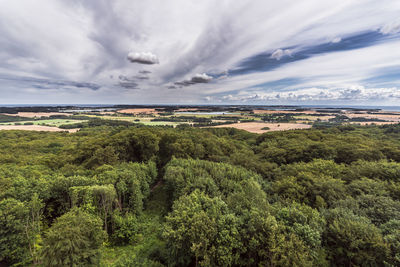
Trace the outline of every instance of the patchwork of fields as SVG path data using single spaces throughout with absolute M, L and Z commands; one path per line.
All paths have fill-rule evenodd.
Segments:
M 307 129 L 313 127 L 328 127 L 346 124 L 372 125 L 396 124 L 400 122 L 400 112 L 387 112 L 380 110 L 331 109 L 278 109 L 239 107 L 207 107 L 173 108 L 169 107 L 147 108 L 142 107 L 117 109 L 110 111 L 91 109 L 73 110 L 67 111 L 63 110 L 47 112 L 30 112 L 0 113 L 0 130 L 13 130 L 18 129 L 27 130 L 50 131 L 77 130 L 83 127 L 89 127 L 90 123 L 95 120 L 94 126 L 99 126 L 106 122 L 124 123 L 124 125 L 133 124 L 141 124 L 151 126 L 177 127 L 181 125 L 200 127 L 236 128 L 255 133 L 262 133 L 272 131 L 280 131 L 298 129 Z

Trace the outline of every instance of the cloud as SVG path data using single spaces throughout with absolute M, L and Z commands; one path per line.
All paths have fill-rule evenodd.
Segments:
M 119 75 L 118 78 L 120 81 L 130 81 L 130 80 L 127 76 L 123 75 Z
M 130 81 L 119 81 L 119 86 L 120 86 L 126 89 L 139 89 L 139 87 L 137 86 L 139 86 L 136 82 Z
M 400 50 L 396 49 L 400 44 L 400 40 L 391 40 L 393 41 L 358 49 L 348 50 L 332 53 L 326 53 L 289 63 L 264 72 L 255 72 L 232 76 L 227 80 L 223 80 L 204 91 L 207 94 L 213 94 L 243 90 L 249 90 L 256 86 L 260 87 L 267 91 L 273 89 L 286 90 L 308 87 L 342 86 L 351 83 L 357 83 L 369 87 L 375 87 L 400 86 L 400 77 L 397 75 L 400 68 Z M 285 81 L 283 85 L 276 86 L 276 81 Z M 384 77 L 389 73 L 391 77 Z M 384 84 L 380 77 L 384 78 Z
M 271 58 L 273 58 L 277 60 L 279 60 L 284 56 L 290 56 L 292 52 L 290 52 L 292 51 L 288 49 L 282 50 L 283 49 L 279 49 L 275 51 L 271 54 Z
M 210 82 L 213 78 L 205 73 L 201 73 L 203 74 L 196 74 L 189 80 L 187 80 L 175 82 L 176 85 L 181 86 L 188 86 L 200 83 L 206 83 Z
M 118 77 L 120 81 L 131 81 L 148 80 L 149 78 L 150 77 L 143 75 L 127 76 L 123 75 L 119 75 Z
M 159 62 L 158 57 L 150 52 L 143 52 L 139 53 L 135 52 L 130 52 L 127 57 L 128 60 L 133 63 L 146 64 L 150 65 L 155 64 L 159 64 Z
M 47 102 L 86 100 L 105 103 L 112 99 L 113 103 L 174 103 L 178 101 L 199 103 L 209 96 L 216 101 L 221 94 L 260 100 L 271 91 L 285 99 L 285 92 L 293 92 L 307 88 L 318 88 L 326 94 L 326 101 L 338 99 L 332 92 L 349 84 L 359 84 L 368 88 L 384 88 L 399 87 L 400 81 L 397 70 L 389 74 L 384 69 L 394 70 L 400 67 L 399 40 L 399 2 L 391 0 L 343 0 L 331 1 L 309 0 L 299 1 L 229 0 L 216 2 L 212 0 L 192 1 L 182 0 L 157 2 L 134 0 L 95 1 L 77 0 L 44 0 L 40 8 L 32 1 L 23 0 L 19 1 L 0 1 L 0 75 L 23 77 L 41 77 L 46 81 L 18 79 L 3 81 L 0 90 L 0 101 L 5 103 L 13 98 L 26 101 Z M 195 85 L 197 90 L 166 90 L 170 86 L 181 87 Z M 302 95 L 305 99 L 314 93 L 304 91 Z M 358 93 L 346 91 L 342 98 Z M 151 75 L 145 70 L 146 64 L 151 65 Z M 205 72 L 212 80 L 197 75 Z M 68 96 L 60 97 L 60 92 L 71 92 Z M 128 79 L 122 81 L 118 78 L 121 73 Z M 38 94 L 25 94 L 28 89 Z M 230 75 L 222 74 L 227 69 Z M 385 97 L 385 104 L 391 100 Z
M 30 84 L 34 87 L 40 89 L 52 89 L 72 87 L 79 88 L 85 88 L 90 89 L 95 91 L 101 88 L 101 86 L 97 84 L 88 82 L 81 82 L 73 81 L 59 80 L 39 78 L 20 76 L 12 76 L 0 75 L 0 80 L 5 80 L 25 83 Z
M 138 71 L 139 75 L 131 75 L 133 76 L 122 75 L 122 74 L 118 76 L 119 81 L 124 82 L 132 82 L 145 81 L 150 79 L 150 78 L 147 74 L 152 72 L 144 71 Z
M 212 80 L 212 77 L 208 75 L 205 73 L 201 74 L 197 74 L 192 77 L 191 81 L 195 83 L 207 83 Z
M 214 73 L 212 74 L 214 78 L 218 80 L 222 80 L 228 78 L 229 76 L 229 70 L 224 70 L 224 71 L 216 73 Z
M 137 78 L 135 77 L 130 77 L 123 75 L 119 75 L 118 78 L 119 80 L 118 85 L 126 89 L 139 89 L 139 85 L 136 81 Z
M 148 76 L 142 75 L 138 75 L 133 77 L 136 78 L 138 80 L 147 80 L 150 78 Z
M 350 85 L 345 87 L 320 88 L 316 87 L 302 89 L 283 92 L 278 91 L 264 92 L 260 91 L 256 92 L 240 92 L 236 94 L 229 94 L 220 96 L 219 99 L 223 101 L 236 102 L 255 102 L 266 101 L 270 102 L 274 101 L 285 102 L 304 102 L 327 101 L 334 101 L 344 103 L 349 103 L 353 104 L 356 101 L 385 101 L 389 99 L 400 99 L 400 93 L 399 88 L 395 87 L 387 88 L 366 88 L 361 85 Z
M 393 37 L 389 38 L 378 31 L 374 30 L 363 32 L 341 38 L 335 38 L 331 41 L 326 40 L 321 43 L 294 46 L 292 49 L 284 49 L 286 50 L 279 49 L 271 54 L 264 52 L 253 56 L 241 61 L 235 69 L 231 70 L 231 75 L 241 75 L 252 72 L 265 72 L 294 63 L 294 62 L 301 61 L 321 55 L 336 52 L 361 49 L 384 43 L 390 40 L 392 41 L 400 38 Z
M 400 33 L 400 21 L 396 21 L 387 24 L 380 28 L 380 32 L 387 35 L 390 34 L 395 34 Z
M 176 85 L 180 87 L 185 86 L 185 87 L 188 86 L 195 84 L 196 83 L 194 83 L 189 80 L 183 80 L 185 81 L 180 81 L 173 83 Z
M 137 73 L 148 75 L 147 74 L 153 73 L 150 71 L 146 70 L 142 70 Z
M 150 78 L 149 75 L 151 72 L 152 71 L 142 70 L 137 72 L 140 74 L 133 77 L 139 80 L 148 80 Z

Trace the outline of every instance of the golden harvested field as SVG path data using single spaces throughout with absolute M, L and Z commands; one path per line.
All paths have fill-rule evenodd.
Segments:
M 151 114 L 157 113 L 159 112 L 152 108 L 139 108 L 137 109 L 124 109 L 116 111 L 119 113 L 134 114 L 144 113 L 149 114 Z
M 58 115 L 71 116 L 72 114 L 67 113 L 55 112 L 51 112 L 47 113 L 43 112 L 19 112 L 16 114 L 5 114 L 3 115 L 12 116 L 18 116 L 22 117 L 33 118 L 38 117 L 36 118 L 43 117 L 49 117 L 54 115 Z
M 239 123 L 223 125 L 214 126 L 214 127 L 219 128 L 233 128 L 245 130 L 254 133 L 263 133 L 273 131 L 281 131 L 297 129 L 307 129 L 312 127 L 312 125 L 296 123 L 263 123 L 253 122 L 249 122 L 247 123 Z M 271 129 L 267 130 L 263 130 L 261 129 L 265 127 L 269 127 Z
M 387 121 L 391 121 L 400 122 L 400 114 L 398 115 L 377 114 L 362 114 L 348 113 L 343 114 L 347 116 L 350 118 L 361 117 L 371 119 L 378 119 Z
M 45 126 L 37 125 L 0 125 L 0 130 L 19 130 L 38 131 L 45 131 L 56 132 L 67 131 L 71 133 L 76 132 L 80 129 L 63 129 L 56 127 Z
M 312 121 L 317 121 L 318 119 L 322 121 L 329 121 L 327 120 L 335 118 L 335 116 L 310 116 L 304 115 L 306 116 L 295 116 L 295 118 L 300 118 Z
M 177 112 L 192 112 L 200 110 L 197 108 L 182 108 L 174 111 Z

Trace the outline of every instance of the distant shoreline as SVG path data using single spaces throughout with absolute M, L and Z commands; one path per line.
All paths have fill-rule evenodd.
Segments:
M 289 110 L 308 109 L 312 109 L 353 110 L 371 110 L 394 111 L 400 111 L 400 106 L 385 106 L 373 105 L 369 106 L 365 105 L 259 105 L 237 104 L 224 104 L 218 105 L 212 104 L 208 105 L 204 104 L 195 104 L 191 105 L 185 104 L 115 104 L 0 104 L 0 108 L 25 108 L 29 107 L 36 108 L 61 108 L 59 109 L 68 108 L 90 108 L 94 109 L 109 108 L 158 108 L 169 107 L 186 108 L 190 107 L 211 108 L 249 108 L 265 109 L 278 110 Z

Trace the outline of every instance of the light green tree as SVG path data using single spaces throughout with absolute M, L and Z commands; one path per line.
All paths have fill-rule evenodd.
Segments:
M 179 263 L 179 260 L 183 260 L 182 264 L 189 264 L 192 260 L 195 265 L 206 266 L 227 266 L 235 264 L 239 256 L 235 251 L 240 246 L 238 233 L 238 221 L 233 215 L 228 213 L 226 204 L 219 198 L 211 198 L 198 190 L 196 190 L 188 196 L 183 196 L 174 203 L 172 212 L 166 218 L 166 223 L 164 233 L 164 237 L 166 238 L 171 249 L 172 258 Z

